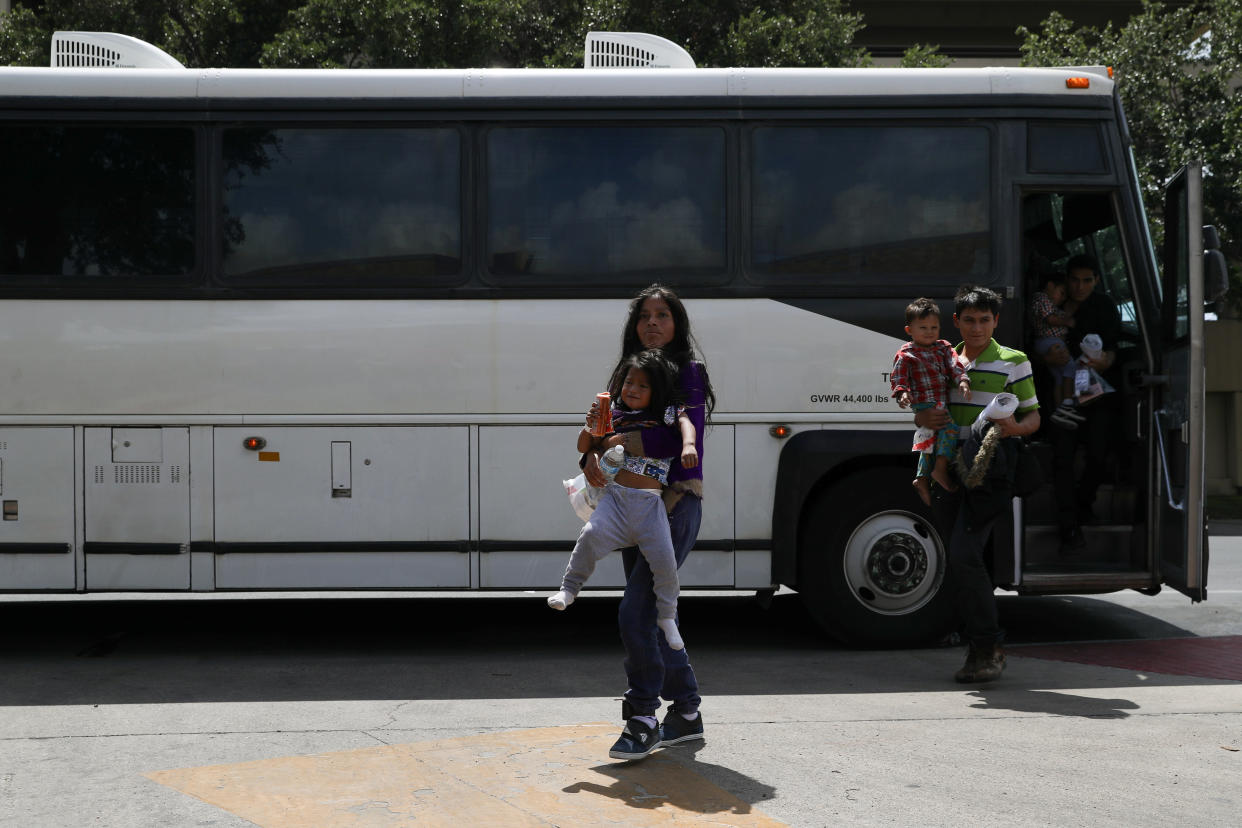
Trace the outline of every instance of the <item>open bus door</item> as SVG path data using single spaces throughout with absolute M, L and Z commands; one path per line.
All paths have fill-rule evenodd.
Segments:
M 1156 392 L 1153 429 L 1158 468 L 1151 492 L 1151 513 L 1155 519 L 1156 562 L 1165 582 L 1198 602 L 1206 597 L 1208 548 L 1204 512 L 1205 461 L 1204 416 L 1205 407 L 1202 164 L 1195 161 L 1178 171 L 1165 190 L 1165 232 L 1160 333 L 1161 375 Z

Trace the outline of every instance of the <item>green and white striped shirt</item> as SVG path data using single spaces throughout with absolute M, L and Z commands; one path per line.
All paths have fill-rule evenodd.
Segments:
M 955 348 L 966 367 L 971 381 L 971 397 L 968 402 L 956 386 L 950 387 L 949 412 L 953 422 L 962 427 L 967 427 L 974 423 L 980 413 L 998 393 L 1007 392 L 1014 394 L 1019 400 L 1018 414 L 1025 413 L 1039 409 L 1031 364 L 1024 352 L 1001 346 L 993 338 L 982 353 L 972 362 L 967 363 L 961 355 L 964 343 L 959 343 Z

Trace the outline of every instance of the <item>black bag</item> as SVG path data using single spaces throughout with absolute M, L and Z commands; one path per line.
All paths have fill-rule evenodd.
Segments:
M 1019 497 L 1026 497 L 1036 492 L 1042 486 L 1044 479 L 1043 470 L 1035 450 L 1022 439 L 1014 440 L 1016 444 L 1016 455 L 1014 464 L 1013 489 L 1013 495 Z

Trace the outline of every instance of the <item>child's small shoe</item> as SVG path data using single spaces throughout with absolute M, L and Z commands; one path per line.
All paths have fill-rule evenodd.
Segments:
M 673 650 L 680 650 L 684 649 L 684 642 L 679 633 L 675 620 L 670 618 L 657 619 L 657 625 L 664 634 L 669 647 Z
M 1086 420 L 1085 416 L 1078 412 L 1074 400 L 1066 399 L 1056 408 L 1051 417 L 1053 424 L 1066 430 L 1076 430 L 1080 424 Z
M 548 606 L 555 610 L 562 611 L 575 601 L 575 595 L 565 590 L 560 590 L 547 599 Z

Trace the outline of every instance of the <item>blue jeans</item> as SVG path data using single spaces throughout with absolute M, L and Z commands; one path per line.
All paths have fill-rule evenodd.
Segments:
M 676 651 L 671 649 L 656 626 L 656 600 L 652 570 L 635 547 L 622 550 L 627 583 L 618 614 L 620 634 L 626 652 L 625 667 L 628 683 L 625 699 L 633 710 L 632 715 L 654 715 L 660 704 L 660 697 L 670 701 L 672 709 L 684 715 L 697 711 L 701 700 L 696 679 L 686 649 Z M 676 505 L 669 519 L 675 559 L 678 567 L 683 563 L 697 538 L 702 516 L 701 499 L 687 493 Z

